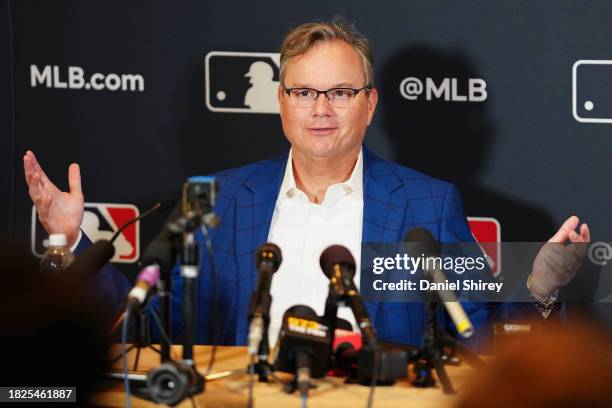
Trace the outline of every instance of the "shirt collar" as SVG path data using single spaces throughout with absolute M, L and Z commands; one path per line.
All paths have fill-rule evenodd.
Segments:
M 329 186 L 325 196 L 331 189 L 342 188 L 345 194 L 359 200 L 363 200 L 363 147 L 359 153 L 357 161 L 348 180 Z M 291 147 L 288 157 L 283 179 L 279 193 L 278 201 L 286 199 L 291 199 L 298 195 L 305 195 L 296 185 L 292 163 L 292 149 Z

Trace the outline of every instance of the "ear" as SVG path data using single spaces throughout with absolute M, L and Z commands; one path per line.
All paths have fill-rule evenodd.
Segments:
M 372 88 L 369 93 L 368 96 L 368 120 L 367 125 L 369 126 L 373 118 L 373 115 L 377 104 L 378 98 L 377 88 Z

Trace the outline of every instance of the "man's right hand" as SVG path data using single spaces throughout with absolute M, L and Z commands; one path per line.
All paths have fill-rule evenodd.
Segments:
M 72 246 L 78 238 L 84 212 L 84 199 L 81 187 L 81 179 L 79 165 L 75 163 L 70 164 L 68 172 L 69 192 L 61 192 L 48 178 L 38 162 L 33 152 L 28 150 L 23 158 L 25 178 L 29 188 L 29 194 L 37 210 L 40 222 L 48 233 L 64 233 L 67 237 L 68 245 Z

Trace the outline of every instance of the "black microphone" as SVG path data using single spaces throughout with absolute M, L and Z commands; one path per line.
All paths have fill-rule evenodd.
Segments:
M 171 227 L 172 223 L 181 215 L 181 204 L 175 206 L 158 234 L 148 245 L 144 251 L 139 262 L 140 266 L 144 267 L 155 264 L 159 265 L 162 273 L 168 272 L 174 264 L 176 257 L 176 249 L 175 240 L 181 235 L 174 232 Z
M 269 323 L 270 317 L 270 308 L 272 300 L 270 289 L 273 275 L 278 269 L 282 261 L 281 249 L 273 243 L 265 243 L 260 246 L 256 254 L 256 267 L 259 273 L 259 277 L 256 289 L 252 295 L 249 311 L 249 318 L 250 324 L 248 338 L 248 351 L 249 355 L 253 355 L 257 354 Z
M 429 230 L 421 227 L 417 227 L 409 230 L 405 237 L 406 247 L 409 253 L 413 256 L 418 256 L 422 255 L 426 258 L 435 257 L 439 257 L 441 252 L 440 244 L 435 240 Z M 465 311 L 453 292 L 449 290 L 436 290 L 438 296 L 442 302 L 448 314 L 451 318 L 459 334 L 463 337 L 468 338 L 473 334 L 474 330 L 471 322 Z M 439 268 L 427 269 L 424 266 L 423 270 L 430 279 L 436 283 L 445 284 L 447 279 L 443 271 Z M 436 265 L 437 261 L 432 264 Z
M 154 263 L 143 268 L 136 279 L 136 283 L 127 295 L 127 308 L 132 309 L 141 307 L 145 302 L 149 294 L 159 281 L 160 275 L 160 264 Z
M 170 230 L 169 226 L 173 220 L 180 216 L 180 206 L 175 206 L 158 235 L 150 242 L 144 251 L 139 262 L 141 269 L 137 278 L 135 286 L 128 292 L 127 303 L 127 307 L 130 308 L 140 307 L 144 304 L 149 294 L 156 286 L 162 274 L 168 274 L 174 263 L 176 256 L 176 246 L 173 241 L 178 237 Z
M 326 325 L 322 324 L 320 319 L 312 308 L 302 305 L 297 305 L 290 308 L 285 312 L 279 338 L 280 346 L 274 366 L 274 370 L 296 374 L 296 383 L 302 396 L 306 396 L 310 385 L 310 378 L 322 378 L 329 367 L 332 346 L 331 339 L 332 333 Z
M 348 373 L 350 377 L 354 378 L 361 384 L 370 384 L 372 380 L 372 376 L 376 359 L 374 357 L 375 350 L 370 347 L 360 347 L 358 350 L 351 342 L 343 342 L 338 345 L 334 351 L 334 367 Z M 377 385 L 390 385 L 400 378 L 407 377 L 408 351 L 395 348 L 393 349 L 380 349 L 378 361 L 378 373 L 376 381 Z
M 350 307 L 357 322 L 369 345 L 374 348 L 378 348 L 378 341 L 375 329 L 370 319 L 369 314 L 355 285 L 353 279 L 355 272 L 355 262 L 353 257 L 349 250 L 343 246 L 337 245 L 333 245 L 324 250 L 320 258 L 320 265 L 323 272 L 330 280 L 330 286 L 338 300 L 347 303 Z
M 96 242 L 81 253 L 66 270 L 64 275 L 73 279 L 79 282 L 83 282 L 99 270 L 113 258 L 115 251 L 114 245 L 111 241 L 102 239 Z
M 128 221 L 118 229 L 110 240 L 98 240 L 80 254 L 66 270 L 64 275 L 78 281 L 84 281 L 98 271 L 111 260 L 115 253 L 113 242 L 124 229 L 131 224 L 140 220 L 156 212 L 162 206 L 157 202 L 154 206 L 140 215 Z

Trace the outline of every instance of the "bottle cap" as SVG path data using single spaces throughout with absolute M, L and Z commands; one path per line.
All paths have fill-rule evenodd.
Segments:
M 49 242 L 50 246 L 63 246 L 67 245 L 67 238 L 65 234 L 61 233 L 57 234 L 51 234 L 49 237 Z

